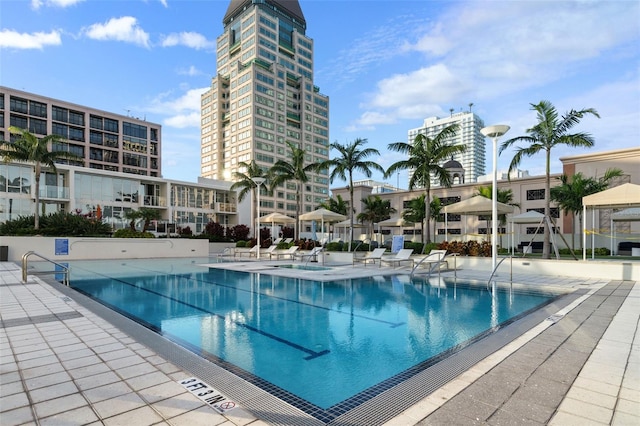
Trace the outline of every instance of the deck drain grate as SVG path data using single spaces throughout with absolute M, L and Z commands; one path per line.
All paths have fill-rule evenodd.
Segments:
M 0 323 L 1 328 L 7 328 L 26 325 L 44 323 L 48 322 L 61 321 L 78 318 L 82 317 L 83 315 L 75 311 L 68 312 L 53 314 L 42 315 L 31 317 L 27 317 L 10 319 L 2 320 Z

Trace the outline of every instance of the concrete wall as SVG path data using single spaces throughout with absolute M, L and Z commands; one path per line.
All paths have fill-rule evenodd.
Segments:
M 66 238 L 44 237 L 12 237 L 2 236 L 0 240 L 0 246 L 8 246 L 8 261 L 20 262 L 22 257 L 26 252 L 33 251 L 45 257 L 55 261 L 74 260 L 105 259 L 165 258 L 178 257 L 209 257 L 209 241 L 205 239 L 132 239 L 110 238 Z

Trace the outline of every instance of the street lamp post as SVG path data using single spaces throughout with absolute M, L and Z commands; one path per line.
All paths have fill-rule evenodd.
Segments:
M 492 185 L 492 236 L 491 240 L 492 248 L 492 273 L 495 272 L 497 261 L 497 221 L 498 217 L 497 212 L 497 161 L 498 157 L 497 152 L 497 145 L 498 139 L 506 133 L 511 128 L 506 125 L 493 125 L 481 129 L 481 133 L 486 137 L 491 137 L 493 144 L 492 148 L 493 160 Z
M 256 184 L 257 198 L 257 217 L 255 222 L 256 230 L 256 237 L 257 241 L 258 249 L 256 253 L 256 258 L 259 259 L 260 257 L 260 245 L 261 247 L 259 226 L 260 220 L 260 186 L 263 185 L 266 179 L 261 177 L 255 177 L 251 180 Z

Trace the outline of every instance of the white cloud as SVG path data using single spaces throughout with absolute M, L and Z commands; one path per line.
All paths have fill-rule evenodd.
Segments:
M 176 99 L 171 92 L 160 94 L 144 109 L 150 112 L 169 117 L 163 120 L 164 124 L 171 127 L 181 128 L 194 127 L 199 128 L 200 124 L 200 116 L 201 94 L 210 88 L 202 88 L 190 89 L 178 97 Z
M 94 24 L 84 30 L 85 35 L 90 38 L 98 40 L 113 40 L 131 43 L 149 48 L 149 35 L 139 26 L 136 18 L 129 16 L 113 18 L 103 24 Z
M 32 9 L 37 10 L 42 6 L 57 7 L 64 8 L 86 1 L 84 0 L 45 0 L 47 1 L 39 0 L 32 0 L 31 5 Z
M 59 31 L 52 31 L 48 33 L 38 32 L 29 34 L 25 33 L 19 33 L 14 30 L 4 30 L 0 31 L 0 47 L 4 48 L 27 49 L 41 49 L 46 46 L 53 45 L 61 45 L 62 43 Z
M 166 8 L 168 8 L 168 4 L 167 0 L 159 0 L 162 5 Z
M 364 49 L 365 55 L 356 61 L 345 61 L 345 67 L 335 71 L 351 74 L 354 80 L 369 66 L 385 67 L 385 61 L 410 58 L 416 70 L 380 79 L 361 107 L 363 111 L 354 128 L 365 124 L 368 128 L 391 123 L 406 118 L 424 118 L 463 100 L 470 99 L 483 104 L 534 88 L 534 96 L 549 97 L 547 85 L 582 75 L 593 61 L 602 61 L 603 55 L 612 54 L 624 56 L 636 49 L 640 33 L 637 18 L 640 12 L 640 2 L 542 2 L 536 1 L 496 2 L 489 9 L 484 2 L 450 2 L 449 10 L 431 17 L 436 21 L 416 21 L 410 30 L 397 33 L 405 39 L 400 49 L 387 49 L 387 56 L 375 51 L 381 47 L 382 42 L 369 44 L 371 49 Z M 354 43 L 356 47 L 367 46 L 366 36 Z M 386 34 L 394 34 L 393 28 L 389 28 Z M 395 41 L 387 41 L 387 45 L 394 45 Z
M 201 75 L 204 73 L 196 67 L 192 65 L 190 67 L 186 69 L 182 69 L 178 70 L 178 74 L 180 75 L 195 76 Z
M 163 39 L 161 43 L 162 47 L 171 47 L 181 45 L 198 50 L 203 49 L 214 49 L 216 45 L 215 41 L 209 41 L 201 34 L 193 32 L 184 32 L 180 33 L 174 33 L 170 34 Z

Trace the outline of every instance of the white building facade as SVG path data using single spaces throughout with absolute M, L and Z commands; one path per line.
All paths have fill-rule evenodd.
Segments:
M 449 144 L 462 145 L 467 147 L 464 153 L 454 155 L 452 160 L 450 157 L 447 161 L 453 160 L 459 162 L 464 170 L 464 181 L 459 183 L 473 183 L 477 182 L 478 177 L 485 174 L 485 149 L 486 145 L 485 138 L 480 131 L 484 126 L 482 119 L 473 112 L 457 112 L 448 117 L 443 118 L 435 117 L 426 118 L 421 127 L 408 130 L 408 143 L 412 143 L 418 134 L 423 134 L 431 138 L 435 137 L 443 129 L 453 124 L 459 124 L 459 129 L 455 137 L 450 140 Z M 431 186 L 439 186 L 440 182 L 437 179 L 431 178 Z

